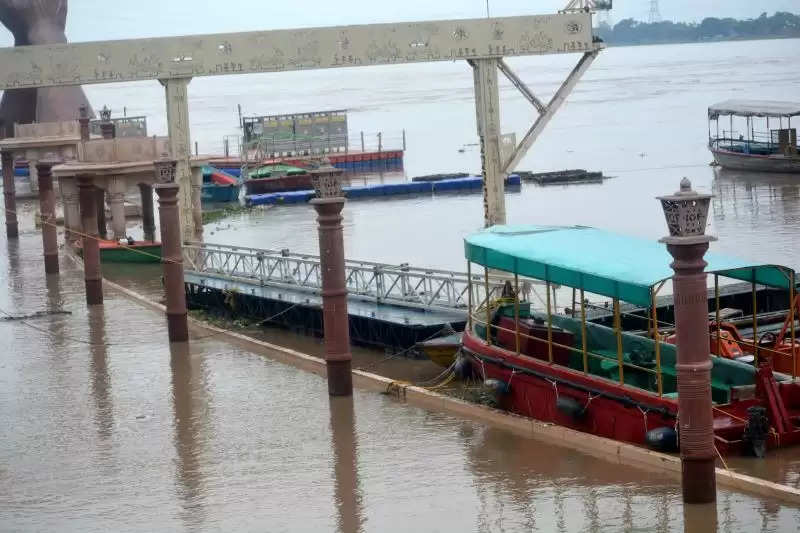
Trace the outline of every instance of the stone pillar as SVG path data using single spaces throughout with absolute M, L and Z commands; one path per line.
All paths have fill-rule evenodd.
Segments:
M 484 194 L 484 221 L 485 227 L 506 223 L 505 199 L 504 195 L 505 175 L 502 170 L 500 142 L 500 104 L 498 86 L 498 60 L 493 58 L 472 60 L 477 121 L 477 126 L 481 149 L 481 158 Z
M 310 200 L 317 213 L 322 281 L 323 315 L 325 354 L 329 394 L 333 396 L 345 396 L 352 395 L 351 355 L 349 333 L 349 322 L 346 287 L 342 219 L 341 213 L 345 202 L 337 176 L 315 176 L 315 188 L 317 192 L 317 198 Z
M 711 383 L 712 362 L 709 354 L 708 299 L 704 255 L 714 237 L 704 235 L 711 195 L 700 195 L 694 192 L 688 179 L 684 178 L 681 183 L 680 191 L 671 196 L 660 197 L 671 235 L 662 239 L 674 260 L 670 265 L 674 271 L 673 286 L 677 348 L 678 430 L 682 471 L 682 489 L 684 503 L 709 503 L 716 500 L 715 469 L 716 452 L 714 442 Z
M 182 241 L 192 241 L 195 237 L 194 219 L 192 211 L 192 175 L 190 161 L 191 155 L 188 98 L 188 85 L 192 78 L 176 78 L 161 81 L 165 88 L 168 129 L 171 156 L 176 159 L 176 183 L 180 185 L 179 202 Z
M 122 238 L 126 237 L 126 225 L 124 201 L 126 189 L 126 183 L 124 178 L 120 177 L 115 177 L 110 179 L 108 189 L 109 208 L 111 213 L 112 221 L 113 238 L 116 241 Z
M 59 273 L 58 245 L 55 212 L 55 195 L 53 187 L 53 180 L 51 171 L 53 162 L 45 161 L 39 161 L 37 165 L 38 182 L 42 233 L 44 262 L 46 274 Z
M 14 167 L 12 152 L 2 151 L 2 170 L 3 176 L 4 198 L 5 217 L 7 238 L 12 239 L 18 237 L 18 224 L 16 211 L 16 207 Z
M 141 214 L 143 223 L 144 241 L 155 241 L 155 228 L 153 202 L 153 190 L 152 185 L 141 183 L 138 185 L 140 190 L 142 209 Z
M 87 305 L 98 305 L 103 304 L 102 279 L 99 250 L 99 243 L 97 239 L 98 226 L 97 222 L 96 191 L 92 177 L 79 175 L 78 180 L 80 207 L 83 234 L 82 243 L 86 297 Z
M 715 467 L 716 453 L 714 448 L 713 419 L 711 393 L 711 374 L 712 362 L 709 355 L 708 306 L 704 255 L 709 246 L 708 242 L 688 245 L 668 244 L 667 249 L 674 259 L 671 266 L 675 272 L 673 279 L 677 341 L 677 371 L 679 414 L 679 435 L 682 465 L 682 482 L 684 501 L 688 503 L 707 503 L 716 500 Z
M 95 187 L 96 201 L 98 232 L 100 238 L 107 239 L 108 235 L 107 230 L 107 225 L 105 209 L 105 190 L 98 187 Z
M 64 208 L 65 234 L 65 241 L 71 242 L 76 240 L 81 237 L 78 233 L 82 231 L 78 189 L 75 177 L 62 177 L 59 180 Z
M 159 212 L 162 249 L 162 259 L 166 297 L 166 310 L 168 325 L 168 334 L 170 342 L 183 342 L 188 341 L 188 324 L 182 255 L 182 247 L 178 206 L 178 194 L 181 187 L 177 184 L 160 184 L 155 187 L 159 200 Z
M 37 161 L 29 159 L 28 161 L 29 173 L 29 177 L 31 192 L 38 195 L 38 178 Z

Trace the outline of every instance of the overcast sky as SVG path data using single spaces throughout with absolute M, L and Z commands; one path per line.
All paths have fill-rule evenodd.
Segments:
M 283 28 L 445 18 L 471 18 L 486 16 L 486 0 L 282 0 L 233 0 L 213 1 L 191 0 L 70 0 L 67 33 L 70 41 L 78 41 L 270 29 Z M 763 10 L 771 13 L 778 10 L 800 13 L 800 0 L 660 0 L 660 11 L 664 20 L 698 20 L 708 16 L 745 18 L 758 16 Z M 550 13 L 564 7 L 568 0 L 489 0 L 491 15 L 498 16 Z M 646 20 L 651 0 L 615 0 L 611 16 L 613 23 L 627 17 Z M 0 28 L 0 46 L 9 46 L 13 42 L 8 32 Z

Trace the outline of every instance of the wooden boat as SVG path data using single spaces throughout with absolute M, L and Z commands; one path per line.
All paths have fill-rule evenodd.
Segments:
M 433 362 L 443 367 L 447 368 L 452 365 L 461 346 L 462 338 L 462 333 L 455 333 L 453 334 L 424 341 L 416 344 L 415 349 L 428 357 Z
M 663 340 L 657 314 L 652 313 L 648 337 L 622 331 L 619 308 L 622 301 L 645 307 L 653 305 L 659 288 L 672 276 L 671 259 L 663 244 L 583 227 L 496 226 L 465 238 L 465 251 L 470 270 L 475 265 L 545 282 L 548 292 L 552 283 L 580 290 L 580 303 L 588 293 L 613 300 L 614 328 L 586 321 L 584 303 L 577 317 L 531 310 L 530 303 L 519 300 L 519 289 L 507 286 L 503 298 L 490 298 L 476 306 L 471 301 L 467 328 L 463 335 L 462 354 L 469 359 L 473 373 L 496 391 L 499 405 L 517 413 L 613 439 L 664 449 L 676 447 L 677 385 L 677 348 Z M 715 445 L 722 454 L 751 453 L 800 443 L 800 383 L 788 375 L 773 371 L 771 358 L 763 356 L 755 364 L 709 355 L 713 364 L 711 375 Z M 787 268 L 771 265 L 754 265 L 729 257 L 706 254 L 709 274 L 741 280 L 757 279 L 759 284 L 788 288 Z
M 100 240 L 99 248 L 101 263 L 159 263 L 161 260 L 161 243 L 157 241 L 135 241 L 131 244 L 121 244 L 117 242 L 109 240 Z M 79 239 L 76 244 L 77 253 L 82 257 L 82 243 Z
M 203 167 L 203 184 L 201 192 L 201 199 L 203 202 L 218 203 L 238 202 L 240 191 L 240 184 L 238 179 L 224 171 L 210 166 Z
M 312 189 L 311 175 L 306 169 L 284 164 L 272 164 L 263 166 L 249 173 L 248 179 L 244 182 L 247 195 L 260 194 L 266 194 L 276 192 L 282 192 Z
M 708 108 L 709 128 L 709 148 L 717 164 L 725 168 L 743 170 L 767 172 L 800 173 L 800 158 L 796 128 L 791 127 L 792 118 L 800 115 L 800 103 L 741 100 L 728 100 Z M 729 117 L 729 129 L 720 131 L 720 117 Z M 743 131 L 739 123 L 739 130 L 734 130 L 736 117 L 745 119 Z M 766 131 L 756 131 L 755 125 L 756 119 L 765 124 Z M 712 135 L 711 121 L 716 123 L 716 134 Z

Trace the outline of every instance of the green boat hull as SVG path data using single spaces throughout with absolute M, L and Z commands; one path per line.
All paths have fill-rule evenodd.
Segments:
M 153 245 L 134 248 L 108 248 L 100 250 L 101 263 L 159 263 L 161 260 L 161 245 Z

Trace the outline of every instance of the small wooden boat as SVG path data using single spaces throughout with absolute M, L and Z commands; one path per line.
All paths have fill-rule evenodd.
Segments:
M 656 308 L 651 310 L 647 336 L 623 331 L 619 308 L 622 301 L 647 308 L 654 304 L 659 289 L 671 278 L 670 257 L 663 244 L 583 227 L 496 226 L 465 238 L 465 254 L 469 264 L 544 281 L 549 292 L 551 283 L 574 288 L 582 293 L 604 297 L 613 300 L 614 328 L 586 321 L 584 308 L 572 316 L 532 310 L 529 302 L 519 300 L 519 289 L 510 287 L 498 298 L 486 287 L 490 300 L 470 309 L 461 352 L 471 365 L 473 373 L 498 395 L 498 405 L 517 413 L 613 439 L 664 449 L 677 447 L 677 351 L 675 345 L 665 342 Z M 800 382 L 788 374 L 796 374 L 793 326 L 784 324 L 783 331 L 773 339 L 759 338 L 759 355 L 750 362 L 710 355 L 714 442 L 720 454 L 758 454 L 765 449 L 800 445 Z M 794 270 L 771 264 L 755 265 L 733 258 L 710 253 L 705 256 L 708 274 L 739 280 L 758 280 L 759 284 L 793 292 Z M 774 371 L 773 358 L 784 357 L 786 374 Z
M 272 164 L 263 166 L 249 173 L 248 179 L 244 182 L 247 195 L 260 194 L 266 194 L 276 192 L 282 192 L 312 189 L 311 175 L 306 169 L 284 164 Z
M 446 368 L 452 365 L 461 346 L 462 333 L 455 333 L 453 334 L 428 340 L 416 344 L 415 349 L 419 352 L 425 355 L 433 362 L 441 366 Z
M 121 244 L 117 242 L 109 240 L 99 240 L 99 247 L 101 263 L 159 263 L 161 260 L 161 243 L 157 241 L 135 241 L 130 244 Z M 76 248 L 78 255 L 82 256 L 82 241 L 78 240 L 76 244 Z
M 201 195 L 202 202 L 219 203 L 238 202 L 240 191 L 240 184 L 237 178 L 219 169 L 206 165 L 203 169 L 203 183 Z
M 800 116 L 800 103 L 765 101 L 737 100 L 729 100 L 712 106 L 708 108 L 709 130 L 709 148 L 717 164 L 724 168 L 743 170 L 767 172 L 800 173 L 800 156 L 796 128 L 792 128 L 792 118 Z M 720 117 L 729 117 L 729 130 L 720 129 Z M 757 131 L 755 125 L 756 119 L 766 126 L 766 130 Z M 716 123 L 716 134 L 712 135 L 711 121 Z M 745 124 L 740 124 L 743 117 Z M 737 116 L 739 124 L 734 121 Z

